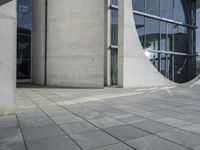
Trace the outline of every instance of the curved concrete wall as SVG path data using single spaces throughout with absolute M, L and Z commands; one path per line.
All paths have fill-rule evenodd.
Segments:
M 47 86 L 71 87 L 102 88 L 104 87 L 104 41 L 105 30 L 104 26 L 105 18 L 105 0 L 61 0 L 57 1 L 53 0 L 48 0 L 48 17 L 47 54 Z
M 119 29 L 118 45 L 119 49 L 118 55 L 119 53 L 118 60 L 119 58 L 118 65 L 119 63 L 118 70 L 118 82 L 120 87 L 138 87 L 159 86 L 163 86 L 174 85 L 176 84 L 172 82 L 160 74 L 156 69 L 150 62 L 144 52 L 144 50 L 139 40 L 136 27 L 134 21 L 134 19 L 132 9 L 132 0 L 119 0 Z
M 10 2 L 0 5 L 0 115 L 5 115 L 10 114 L 15 112 L 15 108 L 14 103 L 15 103 L 16 73 L 16 0 L 11 0 Z

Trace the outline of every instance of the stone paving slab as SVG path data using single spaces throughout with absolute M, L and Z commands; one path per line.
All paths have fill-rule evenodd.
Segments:
M 17 89 L 17 99 L 16 103 L 17 107 L 17 114 L 15 115 L 0 117 L 0 150 L 200 150 L 200 86 L 192 87 L 161 87 L 134 89 L 106 88 L 104 89 L 85 89 L 31 88 L 23 88 Z

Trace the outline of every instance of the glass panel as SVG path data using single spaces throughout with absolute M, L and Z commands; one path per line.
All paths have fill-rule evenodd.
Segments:
M 197 9 L 197 13 L 196 16 L 197 16 L 196 25 L 198 26 L 197 30 L 196 30 L 196 50 L 198 54 L 200 54 L 200 8 Z M 200 4 L 199 4 L 200 5 Z M 199 7 L 200 7 L 200 6 Z
M 149 59 L 151 62 L 155 67 L 156 68 L 159 70 L 159 54 L 158 53 L 146 52 L 146 54 L 149 58 Z
M 174 81 L 178 83 L 183 83 L 187 81 L 186 68 L 187 70 L 187 60 L 185 56 L 181 56 L 175 55 L 174 58 Z
M 145 21 L 146 27 L 145 25 L 146 36 L 145 34 L 146 38 L 144 39 L 146 39 L 145 48 L 147 50 L 159 50 L 159 46 L 160 32 L 160 21 L 148 18 L 146 18 Z
M 186 28 L 181 26 L 175 25 L 174 26 L 174 51 L 177 52 L 183 53 L 187 53 L 186 47 L 186 43 L 187 33 Z
M 32 0 L 18 0 L 18 19 L 17 21 L 18 27 L 22 28 L 31 29 L 32 25 Z
M 163 51 L 167 51 L 167 23 L 165 22 L 161 22 L 160 31 L 160 35 L 161 33 L 160 38 L 160 50 Z
M 159 7 L 160 9 L 160 5 L 159 0 L 146 0 L 146 13 L 152 14 L 153 15 L 160 16 L 159 9 L 160 11 Z
M 19 80 L 26 79 L 31 79 L 31 69 L 30 71 L 31 67 L 31 60 L 18 59 L 17 64 L 17 69 L 18 67 L 17 72 L 17 79 L 21 79 Z
M 117 45 L 118 41 L 118 11 L 116 10 L 111 10 L 111 44 L 113 45 Z
M 169 23 L 167 23 L 167 43 L 166 48 L 167 46 L 167 51 L 173 51 L 173 24 Z
M 112 0 L 111 3 L 111 4 L 116 5 L 118 5 L 118 0 Z
M 18 41 L 17 44 L 17 59 L 31 59 L 31 50 L 30 52 L 31 46 L 31 37 L 28 35 L 20 34 L 19 32 L 17 40 Z
M 173 4 L 173 0 L 160 0 L 160 16 L 165 18 L 172 19 L 173 19 L 173 6 L 174 8 Z
M 118 72 L 118 58 L 117 49 L 111 49 L 111 85 L 117 85 L 118 77 L 117 78 Z
M 133 10 L 140 11 L 141 12 L 145 12 L 145 0 L 132 0 L 133 6 Z
M 136 26 L 140 41 L 143 47 L 144 47 L 144 42 L 145 28 L 145 21 L 144 23 L 145 19 L 143 16 L 137 15 L 133 15 L 135 16 L 134 19 L 135 17 Z
M 185 23 L 185 17 L 184 6 L 183 8 L 184 4 L 184 0 L 174 0 L 174 6 L 175 10 L 174 8 L 175 14 L 175 20 Z

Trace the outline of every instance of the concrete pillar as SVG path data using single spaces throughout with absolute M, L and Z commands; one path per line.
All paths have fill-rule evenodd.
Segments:
M 161 86 L 173 85 L 176 84 L 170 81 L 159 73 L 156 69 L 150 62 L 145 54 L 139 39 L 133 16 L 132 7 L 132 0 L 119 0 L 119 28 L 118 45 L 119 49 L 118 50 L 118 83 L 120 87 L 140 87 Z
M 67 87 L 100 88 L 104 88 L 104 66 L 105 34 L 105 0 L 59 0 L 59 2 L 55 0 L 48 0 L 48 29 L 47 34 L 48 38 L 47 43 L 47 85 L 50 86 Z
M 6 115 L 11 114 L 15 112 L 15 98 L 16 78 L 16 0 L 5 0 L 0 2 L 0 115 Z
M 45 83 L 45 1 L 47 0 L 33 0 L 32 3 L 32 43 L 32 83 L 38 85 L 44 85 Z

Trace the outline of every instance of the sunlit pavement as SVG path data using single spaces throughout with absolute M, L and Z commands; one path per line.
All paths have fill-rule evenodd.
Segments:
M 146 89 L 119 89 L 115 88 L 95 89 L 67 89 L 23 88 L 17 89 L 17 115 L 8 116 L 4 117 L 0 117 L 0 150 L 90 150 L 130 150 L 134 149 L 139 150 L 200 150 L 200 86 L 192 87 L 166 87 L 160 88 L 158 87 Z

